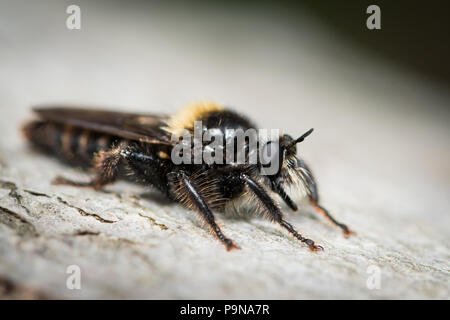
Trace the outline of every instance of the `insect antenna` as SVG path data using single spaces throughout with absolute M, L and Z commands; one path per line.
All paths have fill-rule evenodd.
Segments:
M 304 133 L 303 135 L 296 139 L 290 142 L 286 145 L 284 147 L 285 149 L 289 149 L 298 143 L 302 142 L 302 141 L 312 133 L 314 129 L 312 127 L 311 129 Z

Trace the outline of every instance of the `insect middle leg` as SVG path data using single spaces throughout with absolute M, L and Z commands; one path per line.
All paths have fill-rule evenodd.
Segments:
M 211 233 L 215 234 L 218 239 L 225 245 L 227 250 L 236 249 L 241 249 L 233 243 L 233 241 L 225 236 L 216 222 L 214 216 L 209 207 L 200 189 L 197 185 L 196 181 L 189 177 L 187 174 L 180 170 L 176 173 L 178 181 L 178 188 L 174 190 L 174 192 L 179 200 L 185 203 L 185 204 L 198 212 L 203 220 L 209 226 Z

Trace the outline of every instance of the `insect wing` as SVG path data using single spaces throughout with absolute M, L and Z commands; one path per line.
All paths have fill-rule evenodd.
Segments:
M 53 107 L 37 107 L 33 109 L 42 119 L 58 123 L 66 124 L 86 129 L 109 134 L 132 140 L 155 144 L 159 144 L 172 145 L 169 134 L 162 128 L 169 117 L 164 115 L 146 114 L 129 113 L 92 109 Z

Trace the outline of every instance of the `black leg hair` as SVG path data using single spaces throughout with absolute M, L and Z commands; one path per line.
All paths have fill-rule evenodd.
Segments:
M 273 184 L 273 191 L 280 195 L 280 196 L 286 204 L 287 205 L 294 211 L 296 211 L 298 210 L 298 206 L 296 204 L 289 196 L 286 192 L 281 185 L 277 184 Z
M 232 241 L 223 234 L 220 228 L 215 221 L 214 216 L 207 204 L 203 196 L 196 185 L 196 183 L 182 171 L 178 171 L 177 174 L 182 187 L 182 191 L 178 191 L 179 193 L 181 192 L 181 196 L 185 198 L 184 202 L 197 211 L 205 222 L 209 225 L 210 231 L 215 234 L 220 241 L 225 245 L 227 250 L 236 249 L 240 249 L 238 246 L 234 245 Z
M 309 248 L 313 251 L 324 250 L 320 245 L 316 245 L 314 241 L 310 239 L 305 238 L 295 230 L 291 224 L 284 220 L 281 212 L 278 207 L 275 203 L 270 197 L 264 189 L 264 188 L 246 174 L 241 174 L 241 178 L 258 198 L 268 211 L 269 217 L 272 221 L 277 222 L 285 229 L 293 235 L 294 237 L 308 245 Z

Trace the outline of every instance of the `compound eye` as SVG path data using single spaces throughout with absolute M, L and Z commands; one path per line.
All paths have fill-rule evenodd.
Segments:
M 263 148 L 261 156 L 261 161 L 263 165 L 268 165 L 275 161 L 278 162 L 279 159 L 280 147 L 278 142 L 270 141 L 268 142 L 267 142 Z

